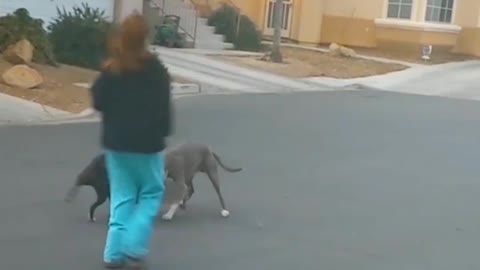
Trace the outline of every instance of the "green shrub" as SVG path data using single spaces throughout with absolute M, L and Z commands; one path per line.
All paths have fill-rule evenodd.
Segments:
M 226 41 L 234 44 L 235 48 L 239 50 L 256 51 L 261 50 L 261 34 L 258 32 L 254 23 L 248 16 L 242 15 L 233 7 L 226 4 L 224 4 L 211 15 L 208 20 L 208 24 L 215 27 L 217 35 L 218 34 L 224 35 Z M 237 28 L 237 26 L 239 15 L 240 17 L 240 27 Z M 237 34 L 237 30 L 238 28 L 238 36 Z
M 39 63 L 55 65 L 55 59 L 52 52 L 52 48 L 50 42 L 49 42 L 47 33 L 43 27 L 44 22 L 40 19 L 31 18 L 27 9 L 23 8 L 19 8 L 11 14 L 7 14 L 6 16 L 0 17 L 0 52 L 2 52 L 9 46 L 24 38 L 30 41 L 30 43 L 34 46 L 33 61 Z
M 96 69 L 100 67 L 101 62 L 106 55 L 107 51 L 107 36 L 112 24 L 108 22 L 105 16 L 105 12 L 97 8 L 91 8 L 87 3 L 82 3 L 81 7 L 75 6 L 72 11 L 61 10 L 57 8 L 57 16 L 48 27 L 49 32 L 49 39 L 53 47 L 53 51 L 58 61 L 67 64 Z

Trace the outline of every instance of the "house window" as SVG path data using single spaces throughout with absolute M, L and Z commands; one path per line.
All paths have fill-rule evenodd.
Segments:
M 425 20 L 431 22 L 450 23 L 452 22 L 453 4 L 454 0 L 428 0 L 427 5 Z
M 282 30 L 286 30 L 289 28 L 292 9 L 292 0 L 283 0 L 282 12 L 281 17 L 282 15 L 282 27 L 281 25 Z M 267 15 L 267 28 L 274 28 L 275 20 L 275 0 L 271 0 L 268 2 Z
M 388 0 L 388 5 L 387 18 L 404 19 L 409 19 L 411 18 L 412 8 L 413 4 L 412 3 L 413 0 Z

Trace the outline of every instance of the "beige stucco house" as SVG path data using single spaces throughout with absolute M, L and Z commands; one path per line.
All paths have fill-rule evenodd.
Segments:
M 315 44 L 336 42 L 345 45 L 367 47 L 382 47 L 417 50 L 423 44 L 433 45 L 437 49 L 446 49 L 461 53 L 480 55 L 480 0 L 331 0 L 284 0 L 283 24 L 282 37 L 305 44 Z M 264 35 L 273 35 L 273 7 L 275 0 L 193 0 L 198 9 L 206 15 L 222 3 L 226 3 L 238 7 L 241 12 L 251 18 Z
M 315 45 L 325 43 L 337 42 L 344 45 L 407 50 L 411 49 L 418 50 L 421 45 L 433 45 L 436 51 L 443 49 L 480 56 L 480 0 L 283 0 L 282 36 L 298 43 Z M 90 5 L 103 9 L 112 20 L 119 21 L 134 11 L 145 13 L 145 3 L 152 3 L 159 6 L 178 3 L 194 7 L 200 13 L 206 16 L 223 3 L 233 5 L 255 22 L 259 30 L 266 36 L 273 35 L 273 22 L 274 0 L 47 0 L 52 4 L 48 5 L 39 0 L 1 0 L 0 5 L 0 15 L 10 12 L 19 7 L 26 7 L 35 16 L 47 21 L 56 15 L 56 6 L 69 6 L 87 1 Z M 182 19 L 185 29 L 188 22 L 193 22 L 197 18 L 187 18 L 195 15 L 190 12 L 182 12 Z M 198 27 L 192 24 L 188 32 L 194 32 Z M 205 42 L 212 36 L 204 36 Z M 170 9 L 166 13 L 178 10 Z M 197 39 L 203 38 L 200 34 Z

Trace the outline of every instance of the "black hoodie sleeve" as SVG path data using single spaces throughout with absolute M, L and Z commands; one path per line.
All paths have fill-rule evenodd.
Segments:
M 97 78 L 91 87 L 90 92 L 92 101 L 92 105 L 94 109 L 101 112 L 104 110 L 105 102 L 106 80 L 107 80 L 106 75 L 102 72 Z
M 162 117 L 160 119 L 161 123 L 159 123 L 163 128 L 162 135 L 166 137 L 172 134 L 173 126 L 173 106 L 171 96 L 171 78 L 168 70 L 162 62 L 158 61 L 157 63 L 158 85 L 160 105 L 159 108 L 161 112 Z

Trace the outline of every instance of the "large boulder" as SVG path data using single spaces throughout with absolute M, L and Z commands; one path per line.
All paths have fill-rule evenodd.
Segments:
M 342 46 L 336 43 L 331 43 L 329 47 L 329 53 L 334 56 L 354 57 L 358 56 L 357 55 L 356 53 L 353 49 Z
M 44 80 L 42 76 L 39 72 L 34 69 L 22 64 L 23 65 L 16 65 L 12 67 L 6 71 L 2 74 L 2 78 L 5 84 L 13 87 L 17 87 L 25 89 L 29 89 L 34 88 L 42 84 Z
M 33 57 L 34 48 L 32 44 L 27 40 L 26 39 L 22 39 L 16 43 L 9 46 L 3 53 L 4 59 L 8 62 L 14 65 L 23 64 L 27 64 L 31 62 Z

